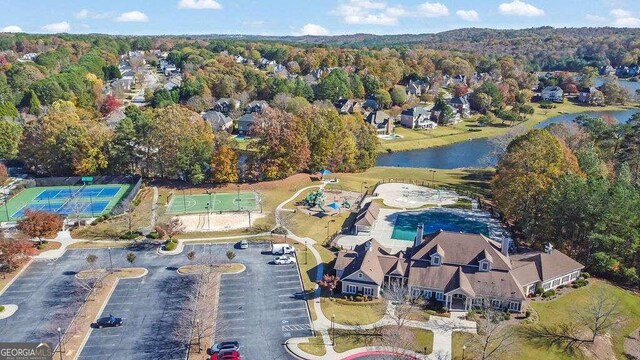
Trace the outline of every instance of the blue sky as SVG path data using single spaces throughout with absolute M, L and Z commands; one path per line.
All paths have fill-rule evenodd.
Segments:
M 640 27 L 640 11 L 635 0 L 397 0 L 149 0 L 0 0 L 0 30 L 12 32 L 45 33 L 63 32 L 149 35 L 170 34 L 213 34 L 300 35 L 332 35 L 362 33 L 387 34 L 412 33 L 430 33 L 465 27 L 512 28 L 524 28 L 548 25 L 556 27 L 594 26 Z

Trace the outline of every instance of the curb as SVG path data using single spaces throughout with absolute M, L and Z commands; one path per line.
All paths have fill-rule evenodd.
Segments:
M 2 295 L 21 275 L 31 264 L 34 260 L 33 256 L 12 279 L 1 289 L 0 290 L 0 295 Z
M 12 304 L 8 304 L 4 305 L 4 311 L 0 313 L 0 320 L 9 318 L 10 317 L 18 310 L 18 305 Z

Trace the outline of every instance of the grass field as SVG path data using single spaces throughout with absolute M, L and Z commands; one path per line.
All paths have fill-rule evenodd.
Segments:
M 130 184 L 115 184 L 113 185 L 89 185 L 85 187 L 77 186 L 59 186 L 27 188 L 12 198 L 0 208 L 0 221 L 14 221 L 23 217 L 25 210 L 37 210 L 58 213 L 65 216 L 86 218 L 99 216 L 110 212 L 127 193 L 130 188 Z
M 631 332 L 640 327 L 640 296 L 603 281 L 595 279 L 590 279 L 591 285 L 570 292 L 552 301 L 537 301 L 532 303 L 532 307 L 536 310 L 539 316 L 539 324 L 552 325 L 575 320 L 575 310 L 579 304 L 585 304 L 589 302 L 589 298 L 596 292 L 603 291 L 618 302 L 620 310 L 620 316 L 623 320 L 620 326 L 614 328 L 611 333 L 611 339 L 613 347 L 613 351 L 618 359 L 627 359 L 624 354 L 624 340 Z M 541 347 L 530 343 L 523 339 L 518 338 L 514 348 L 517 353 L 517 358 L 524 360 L 549 360 L 554 359 L 567 360 L 577 358 L 565 352 L 561 347 Z M 453 359 L 462 359 L 462 345 L 467 344 L 466 359 L 476 358 L 477 354 L 470 353 L 473 342 L 473 335 L 464 333 L 454 333 L 453 342 Z M 514 353 L 510 352 L 497 359 L 505 360 L 514 358 Z M 527 325 L 512 325 L 516 330 Z
M 486 126 L 480 126 L 477 122 L 478 116 L 474 116 L 459 123 L 452 126 L 440 126 L 431 130 L 415 130 L 404 128 L 399 126 L 395 128 L 395 133 L 404 137 L 403 138 L 392 140 L 381 140 L 378 148 L 378 152 L 395 151 L 403 151 L 427 148 L 447 145 L 472 139 L 494 137 L 506 133 L 510 128 L 510 124 L 502 124 L 499 119 L 496 123 Z M 530 129 L 539 123 L 551 117 L 566 113 L 578 113 L 592 111 L 599 111 L 622 110 L 631 107 L 614 106 L 598 107 L 594 107 L 577 104 L 568 101 L 562 104 L 558 104 L 555 109 L 541 109 L 537 104 L 533 104 L 535 111 L 534 115 L 529 116 L 527 120 L 517 125 Z
M 168 214 L 202 213 L 224 211 L 258 210 L 259 206 L 256 193 L 251 192 L 229 193 L 193 194 L 183 194 L 177 191 L 171 199 L 167 212 Z

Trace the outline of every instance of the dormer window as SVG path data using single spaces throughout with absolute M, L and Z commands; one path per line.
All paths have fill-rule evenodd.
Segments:
M 481 271 L 485 272 L 490 270 L 490 263 L 487 261 L 480 261 L 480 265 L 479 267 L 480 271 Z
M 435 254 L 431 256 L 431 264 L 435 266 L 440 266 L 441 264 L 441 257 L 439 255 Z
M 359 273 L 358 275 L 358 279 L 359 277 L 360 279 L 364 277 L 363 276 L 362 273 Z

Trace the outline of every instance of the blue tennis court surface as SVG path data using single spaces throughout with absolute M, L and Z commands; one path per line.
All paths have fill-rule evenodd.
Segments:
M 93 216 L 101 214 L 106 209 L 109 204 L 109 201 L 96 201 L 92 202 L 86 201 L 73 201 L 62 204 L 58 203 L 52 204 L 31 204 L 27 205 L 14 214 L 13 214 L 12 218 L 23 218 L 26 210 L 35 211 L 43 211 L 55 213 L 65 216 Z
M 76 189 L 47 189 L 42 191 L 34 200 L 41 201 L 41 200 L 56 199 L 81 198 L 109 198 L 113 197 L 117 194 L 121 187 L 95 187 Z

